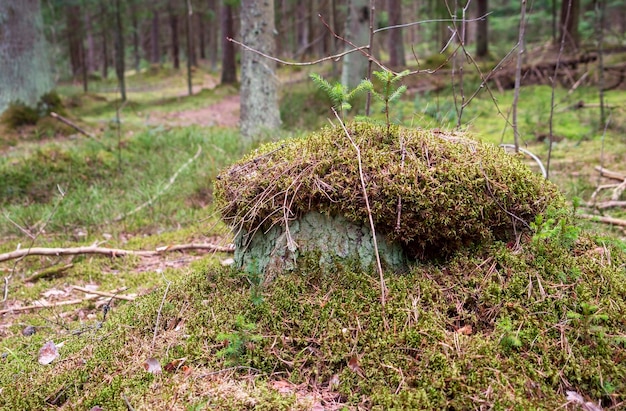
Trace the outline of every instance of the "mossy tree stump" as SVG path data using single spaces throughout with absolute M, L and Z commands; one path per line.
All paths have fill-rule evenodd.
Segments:
M 520 161 L 497 147 L 473 140 L 462 134 L 356 122 L 346 125 L 347 132 L 359 148 L 363 166 L 362 182 L 355 149 L 342 127 L 328 127 L 305 137 L 264 145 L 220 174 L 216 183 L 216 199 L 224 220 L 236 233 L 236 261 L 240 267 L 262 273 L 275 272 L 295 267 L 305 254 L 315 253 L 318 257 L 314 259 L 322 268 L 334 259 L 357 259 L 363 267 L 369 266 L 374 258 L 368 212 L 372 213 L 382 259 L 391 268 L 403 268 L 407 261 L 446 256 L 462 247 L 488 240 L 507 240 L 529 226 L 535 217 L 551 205 L 559 207 L 565 204 L 556 187 L 531 171 Z M 364 181 L 371 210 L 367 209 L 362 185 Z

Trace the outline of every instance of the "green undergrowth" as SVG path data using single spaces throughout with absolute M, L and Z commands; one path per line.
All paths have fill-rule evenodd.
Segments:
M 63 141 L 23 147 L 0 158 L 0 207 L 7 218 L 0 219 L 0 233 L 22 235 L 9 218 L 22 227 L 35 233 L 45 225 L 46 231 L 71 235 L 80 229 L 85 232 L 102 229 L 131 231 L 164 229 L 183 226 L 206 216 L 206 207 L 212 203 L 212 180 L 219 170 L 242 154 L 243 148 L 234 130 L 196 127 L 174 128 L 155 127 L 122 138 L 119 148 L 114 136 L 97 140 L 82 138 L 71 142 Z M 126 215 L 148 201 L 149 206 L 116 222 L 117 217 Z
M 286 216 L 297 218 L 310 210 L 341 216 L 354 223 L 368 225 L 368 206 L 364 200 L 357 154 L 349 138 L 359 145 L 369 205 L 377 232 L 402 245 L 409 257 L 421 258 L 449 253 L 461 247 L 490 238 L 507 238 L 516 229 L 527 228 L 529 222 L 551 205 L 559 208 L 564 202 L 556 187 L 531 171 L 523 164 L 497 147 L 467 138 L 464 134 L 448 133 L 363 122 L 348 123 L 345 133 L 341 126 L 328 127 L 302 138 L 288 140 L 263 146 L 221 173 L 216 183 L 216 204 L 225 222 L 236 229 L 252 232 L 261 226 L 265 229 L 272 224 L 283 224 Z
M 77 335 L 52 324 L 29 338 L 21 335 L 17 324 L 10 328 L 14 333 L 1 342 L 0 405 L 2 409 L 42 409 L 47 399 L 59 397 L 57 405 L 70 409 L 88 409 L 98 404 L 108 410 L 128 409 L 123 397 L 136 409 L 146 409 L 168 403 L 173 407 L 197 406 L 201 409 L 311 409 L 302 392 L 277 393 L 276 381 L 323 394 L 318 400 L 343 404 L 347 409 L 473 409 L 479 404 L 496 409 L 555 409 L 566 403 L 566 390 L 609 408 L 626 400 L 626 301 L 626 254 L 610 244 L 604 248 L 576 228 L 548 216 L 535 220 L 533 237 L 525 237 L 518 247 L 498 242 L 458 251 L 447 260 L 416 265 L 406 275 L 387 275 L 388 298 L 383 309 L 376 275 L 342 264 L 323 274 L 314 265 L 279 277 L 262 289 L 251 287 L 246 274 L 222 267 L 211 258 L 196 263 L 167 288 L 163 286 L 135 302 L 115 306 L 102 326 Z M 60 358 L 47 367 L 36 363 L 39 349 L 46 340 L 64 341 Z M 183 358 L 186 368 L 154 375 L 143 369 L 143 363 L 152 356 L 164 367 L 172 361 Z

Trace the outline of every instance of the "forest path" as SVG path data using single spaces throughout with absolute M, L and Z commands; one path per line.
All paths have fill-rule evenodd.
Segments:
M 240 97 L 238 93 L 237 95 L 230 95 L 217 102 L 201 108 L 192 109 L 165 113 L 152 117 L 152 122 L 163 123 L 173 126 L 182 126 L 197 125 L 206 126 L 237 127 L 239 123 L 240 103 Z

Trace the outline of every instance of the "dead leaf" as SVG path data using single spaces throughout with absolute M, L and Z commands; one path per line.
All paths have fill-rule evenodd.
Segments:
M 164 366 L 164 370 L 168 372 L 174 372 L 178 371 L 186 360 L 186 357 L 182 357 L 184 358 L 175 359 L 171 361 L 167 364 Z
M 42 347 L 39 352 L 39 356 L 38 361 L 40 364 L 45 365 L 49 364 L 57 358 L 59 357 L 59 353 L 57 347 L 53 341 L 47 341 Z
M 94 406 L 89 410 L 92 411 L 104 411 L 104 408 L 100 407 L 102 406 L 97 405 L 95 406 Z
M 471 335 L 473 331 L 472 326 L 468 324 L 469 325 L 466 325 L 457 329 L 456 332 L 463 335 Z
M 359 376 L 364 377 L 364 374 L 359 364 L 359 357 L 358 355 L 354 355 L 349 359 L 348 364 L 348 368 L 352 371 L 358 374 Z
M 603 411 L 602 407 L 590 401 L 585 401 L 582 395 L 577 392 L 573 391 L 566 391 L 566 399 L 568 402 L 578 404 L 582 410 L 587 411 Z
M 156 358 L 150 357 L 144 363 L 144 368 L 149 372 L 153 374 L 160 374 L 162 371 L 160 363 Z

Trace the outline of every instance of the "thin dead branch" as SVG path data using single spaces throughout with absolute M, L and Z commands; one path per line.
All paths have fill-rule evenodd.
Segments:
M 236 40 L 231 38 L 227 38 L 227 40 L 245 49 L 261 56 L 268 59 L 281 64 L 291 66 L 308 66 L 318 64 L 330 60 L 336 60 L 348 54 L 359 51 L 367 49 L 369 46 L 356 47 L 352 49 L 333 55 L 321 58 L 317 60 L 306 62 L 292 62 L 280 59 L 261 52 L 242 43 Z
M 618 172 L 612 171 L 601 166 L 596 166 L 594 169 L 600 173 L 600 176 L 605 177 L 611 179 L 622 181 L 626 181 L 626 174 L 625 174 Z
M 88 295 L 83 298 L 62 301 L 51 303 L 40 302 L 36 304 L 19 307 L 9 308 L 0 310 L 0 315 L 10 313 L 14 313 L 33 310 L 49 308 L 54 308 L 63 306 L 80 304 L 84 302 L 98 299 L 103 297 L 101 295 L 97 295 L 94 291 L 89 290 L 90 295 Z M 115 298 L 125 299 L 122 296 L 117 296 L 116 294 Z M 126 288 L 123 288 L 116 292 L 120 292 L 126 290 Z M 110 293 L 111 295 L 115 295 L 115 293 Z
M 178 177 L 179 174 L 186 168 L 195 160 L 199 157 L 202 151 L 202 147 L 198 145 L 198 149 L 195 155 L 189 159 L 171 176 L 167 184 L 157 192 L 157 194 L 149 200 L 140 205 L 131 211 L 115 218 L 114 221 L 120 221 L 131 215 L 132 215 L 153 204 L 155 200 L 165 193 L 171 187 Z
M 611 225 L 615 225 L 623 227 L 626 227 L 626 220 L 605 216 L 594 215 L 588 214 L 576 214 L 577 217 L 584 219 L 590 220 L 594 222 L 597 222 Z
M 135 297 L 123 295 L 119 295 L 119 293 L 114 293 L 95 290 L 90 290 L 90 289 L 74 285 L 73 284 L 72 289 L 83 292 L 91 296 L 91 294 L 110 298 L 114 299 L 118 299 L 128 301 L 134 301 Z M 123 291 L 125 290 L 120 290 Z
M 618 201 L 610 200 L 612 201 L 608 201 L 597 203 L 593 203 L 587 204 L 587 207 L 596 209 L 601 210 L 603 210 L 615 208 L 626 208 L 626 201 Z
M 96 136 L 90 133 L 79 126 L 72 122 L 68 119 L 54 112 L 50 112 L 50 116 L 67 125 L 71 127 L 80 133 L 88 137 L 93 139 L 97 139 Z
M 372 232 L 372 241 L 373 243 L 379 277 L 381 293 L 381 304 L 384 310 L 386 299 L 386 286 L 378 246 L 376 235 L 375 226 L 367 192 L 360 149 L 351 136 L 336 110 L 333 107 L 333 112 L 340 123 L 343 130 L 356 152 L 357 157 L 360 181 L 370 224 L 370 228 Z
M 21 249 L 8 253 L 0 254 L 0 262 L 21 258 L 32 255 L 49 256 L 96 254 L 107 255 L 111 257 L 119 257 L 129 255 L 135 255 L 143 257 L 154 256 L 160 255 L 166 252 L 189 250 L 208 250 L 216 252 L 225 252 L 227 253 L 234 252 L 234 245 L 223 246 L 207 243 L 192 243 L 188 244 L 175 245 L 157 248 L 156 250 L 131 250 L 110 248 L 94 246 L 90 246 L 66 248 L 53 248 L 35 247 L 27 249 Z

